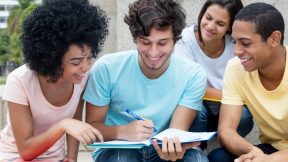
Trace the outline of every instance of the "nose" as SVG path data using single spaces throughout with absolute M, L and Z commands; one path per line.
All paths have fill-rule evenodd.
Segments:
M 85 72 L 87 72 L 91 67 L 91 65 L 93 61 L 92 59 L 85 59 L 84 63 L 82 67 L 82 71 Z
M 215 25 L 214 22 L 209 22 L 207 25 L 207 29 L 210 30 L 214 30 L 215 29 Z
M 158 55 L 159 51 L 158 46 L 155 44 L 153 44 L 150 49 L 150 53 L 149 53 L 151 57 L 156 57 Z
M 238 46 L 236 42 L 234 48 L 233 52 L 235 56 L 239 56 L 243 54 L 243 50 L 239 45 Z

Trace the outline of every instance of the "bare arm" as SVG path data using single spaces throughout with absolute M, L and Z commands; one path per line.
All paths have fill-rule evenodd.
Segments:
M 241 118 L 242 112 L 242 105 L 230 105 L 222 104 L 220 110 L 219 122 L 218 127 L 219 134 L 218 136 L 220 144 L 228 150 L 233 154 L 239 156 L 243 154 L 248 153 L 253 146 L 253 145 L 249 143 L 242 137 L 237 133 L 237 128 Z
M 195 117 L 197 113 L 197 111 L 181 106 L 178 105 L 175 110 L 172 117 L 169 128 L 176 128 L 178 129 L 187 131 L 190 127 L 191 124 Z
M 84 144 L 92 143 L 95 138 L 96 140 L 96 136 L 102 139 L 102 135 L 94 128 L 88 124 L 74 119 L 65 118 L 51 126 L 51 127 L 42 133 L 34 136 L 34 126 L 31 112 L 29 106 L 18 104 L 12 102 L 8 102 L 9 114 L 13 133 L 15 138 L 18 151 L 20 155 L 23 160 L 32 160 L 36 158 L 41 154 L 46 151 L 59 139 L 65 134 L 65 132 L 71 135 L 78 140 Z
M 283 150 L 275 152 L 275 153 L 268 155 L 263 153 L 262 150 L 261 150 L 255 146 L 253 147 L 252 147 L 249 153 L 241 155 L 238 159 L 234 161 L 239 162 L 244 162 L 248 161 L 255 162 L 278 162 L 287 161 L 288 159 L 288 149 Z
M 210 87 L 207 87 L 206 91 L 205 92 L 204 98 L 214 99 L 217 100 L 221 100 L 222 98 L 222 92 L 221 90 Z
M 32 160 L 51 147 L 65 132 L 65 130 L 61 127 L 62 123 L 60 122 L 54 125 L 49 129 L 40 135 L 34 136 L 34 132 L 32 115 L 28 106 L 23 105 L 10 102 L 8 102 L 8 104 L 10 119 L 13 132 L 16 142 L 19 154 L 25 160 Z
M 113 126 L 109 126 L 105 125 L 105 118 L 106 118 L 109 106 L 108 105 L 102 106 L 98 106 L 91 104 L 87 102 L 86 105 L 86 122 L 90 124 L 94 127 L 101 131 L 103 134 L 105 142 L 106 141 L 113 140 L 117 140 L 138 141 L 142 141 L 147 139 L 151 137 L 153 132 L 153 128 L 154 126 L 152 122 L 148 120 L 142 121 L 134 121 L 126 125 Z
M 75 139 L 75 138 L 68 134 L 66 134 L 67 144 L 67 158 L 69 161 L 74 160 L 76 162 L 77 160 L 79 145 L 79 141 Z M 84 102 L 81 96 L 79 103 L 77 107 L 77 109 L 73 118 L 77 120 L 82 121 L 82 114 L 83 110 Z

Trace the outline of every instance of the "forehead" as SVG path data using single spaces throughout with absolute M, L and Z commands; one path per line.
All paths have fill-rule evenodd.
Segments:
M 160 29 L 155 28 L 151 28 L 149 35 L 150 36 L 145 37 L 147 36 L 141 36 L 138 38 L 145 39 L 153 41 L 161 40 L 166 39 L 172 39 L 173 37 L 173 33 L 172 28 L 170 25 L 169 27 Z
M 252 39 L 258 36 L 261 36 L 257 33 L 256 32 L 256 27 L 255 23 L 246 21 L 235 20 L 237 21 L 234 21 L 232 28 L 232 36 L 234 39 L 238 39 L 243 38 Z
M 91 52 L 91 48 L 85 45 L 81 46 L 73 44 L 69 46 L 68 50 L 65 54 L 65 58 L 66 58 L 70 59 L 68 58 L 78 57 L 82 57 L 90 54 Z
M 212 5 L 208 7 L 205 13 L 206 14 L 208 14 L 215 18 L 220 20 L 223 21 L 229 21 L 230 19 L 229 13 L 228 13 L 227 9 L 217 4 L 212 4 Z

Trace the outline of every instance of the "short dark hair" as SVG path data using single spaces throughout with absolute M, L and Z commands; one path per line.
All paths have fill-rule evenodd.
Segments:
M 50 77 L 49 81 L 56 82 L 63 74 L 62 64 L 64 55 L 68 50 L 70 45 L 74 44 L 83 48 L 83 44 L 92 48 L 92 56 L 95 58 L 100 51 L 103 44 L 108 33 L 108 19 L 105 12 L 97 6 L 93 6 L 89 4 L 88 0 L 45 0 L 43 4 L 35 9 L 26 19 L 23 24 L 23 32 L 21 37 L 23 46 L 24 62 L 29 68 L 38 74 L 43 76 Z
M 142 36 L 149 36 L 151 28 L 155 28 L 159 30 L 163 30 L 170 26 L 171 26 L 175 42 L 181 38 L 181 33 L 186 24 L 185 22 L 186 20 L 185 12 L 178 2 L 171 0 L 137 0 L 137 1 L 129 5 L 129 11 L 128 15 L 125 15 L 124 20 L 126 24 L 128 24 L 131 33 L 135 43 L 137 37 Z
M 207 8 L 213 5 L 218 5 L 224 8 L 228 11 L 230 19 L 229 26 L 228 28 L 232 29 L 232 23 L 233 25 L 235 15 L 243 8 L 243 5 L 241 0 L 207 0 L 204 4 L 198 16 L 198 26 L 199 38 L 200 42 L 204 42 L 203 41 L 200 28 L 200 24 L 202 19 L 204 15 L 207 10 Z M 231 31 L 227 31 L 227 33 L 231 34 Z
M 281 41 L 281 45 L 283 45 L 284 37 L 284 33 L 285 27 L 284 20 L 281 13 L 274 7 L 272 5 L 264 3 L 254 3 L 245 7 L 236 15 L 235 20 L 251 22 L 255 24 L 256 27 L 255 32 L 260 35 L 263 41 L 266 41 L 271 34 L 275 31 L 280 31 L 282 35 Z

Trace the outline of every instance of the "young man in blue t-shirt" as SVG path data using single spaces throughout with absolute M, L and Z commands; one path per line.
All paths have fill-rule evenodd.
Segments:
M 181 32 L 185 25 L 185 15 L 181 6 L 172 0 L 152 0 L 138 0 L 129 6 L 129 14 L 125 16 L 124 20 L 128 25 L 132 34 L 133 39 L 137 46 L 137 50 L 108 54 L 100 58 L 94 65 L 92 69 L 83 99 L 87 101 L 87 122 L 94 126 L 102 132 L 105 141 L 112 140 L 117 140 L 140 141 L 146 140 L 154 134 L 158 133 L 170 127 L 184 130 L 188 130 L 197 112 L 202 110 L 202 98 L 204 94 L 207 81 L 205 71 L 197 64 L 184 60 L 177 55 L 173 55 L 173 50 L 175 42 L 180 39 Z M 94 152 L 93 157 L 95 161 L 114 161 L 118 160 L 123 161 L 175 161 L 179 159 L 183 161 L 208 162 L 207 157 L 201 152 L 190 147 L 199 145 L 199 143 L 180 144 L 179 138 L 170 139 L 164 138 L 162 145 L 159 146 L 157 142 L 153 140 L 153 145 L 145 147 L 139 150 L 131 149 L 101 149 Z M 129 109 L 142 117 L 146 120 L 137 120 L 126 114 L 125 109 Z M 157 131 L 153 131 L 155 127 Z

